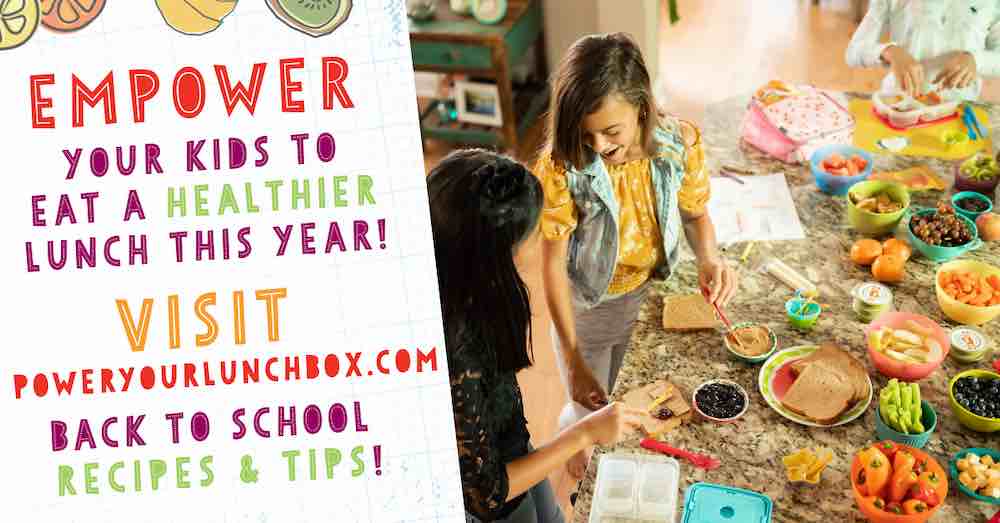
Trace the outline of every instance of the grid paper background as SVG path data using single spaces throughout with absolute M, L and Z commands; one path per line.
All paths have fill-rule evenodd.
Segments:
M 0 361 L 0 410 L 5 420 L 3 459 L 10 472 L 0 479 L 0 490 L 6 493 L 4 521 L 316 522 L 464 521 L 409 46 L 403 0 L 355 0 L 349 20 L 332 34 L 316 39 L 291 29 L 275 17 L 262 0 L 241 0 L 217 31 L 196 37 L 170 30 L 152 1 L 114 1 L 86 29 L 61 35 L 41 27 L 23 47 L 0 52 L 0 154 L 8 182 L 0 197 L 3 224 L 0 267 L 15 299 L 3 301 L 7 347 Z M 362 352 L 362 366 L 384 348 L 428 348 L 437 346 L 438 371 L 348 378 L 327 380 L 144 391 L 105 395 L 13 399 L 11 375 L 276 356 L 336 353 Z M 208 184 L 210 209 L 223 183 L 263 190 L 262 180 L 346 176 L 352 181 L 359 173 L 373 177 L 376 206 L 356 206 L 353 185 L 346 184 L 350 207 L 291 210 L 286 197 L 279 212 L 167 218 L 166 188 Z M 284 437 L 232 439 L 231 411 L 269 407 L 272 430 L 277 406 L 351 404 L 361 401 L 367 432 L 343 431 Z M 35 261 L 44 261 L 46 240 L 147 234 L 150 262 L 143 266 L 110 267 L 99 261 L 97 269 L 25 272 L 25 241 L 35 242 Z M 50 451 L 49 421 L 57 418 L 70 424 L 85 417 L 98 427 L 106 417 L 146 414 L 142 432 L 146 446 Z M 75 179 L 67 180 L 63 149 L 106 147 L 114 163 L 114 147 L 158 143 L 163 175 L 111 173 L 96 179 L 82 162 Z M 247 259 L 193 261 L 188 250 L 184 264 L 174 261 L 170 231 L 238 229 L 250 225 L 253 251 Z M 155 493 L 144 476 L 143 492 L 116 493 L 100 480 L 101 495 L 83 495 L 82 463 L 100 463 L 99 480 L 114 461 L 167 460 L 168 473 Z M 208 172 L 185 172 L 185 141 L 238 138 L 249 145 L 259 136 L 268 136 L 269 163 L 255 169 L 252 145 L 244 168 L 212 170 L 209 144 L 202 153 Z M 119 123 L 105 126 L 100 109 L 85 109 L 86 129 L 70 128 L 70 74 L 94 87 L 110 70 L 114 72 Z M 327 222 L 337 220 L 347 239 L 354 219 L 369 220 L 374 250 L 304 255 L 298 247 L 300 222 L 315 222 L 316 245 L 322 253 Z M 248 82 L 252 63 L 268 63 L 255 117 L 240 106 L 227 118 L 211 66 L 225 63 L 232 81 Z M 181 66 L 194 66 L 204 75 L 208 93 L 203 114 L 189 121 L 176 116 L 169 95 L 173 75 Z M 339 449 L 346 457 L 331 479 L 311 480 L 300 462 L 297 482 L 288 482 L 282 450 Z M 356 108 L 321 111 L 321 57 L 340 56 L 351 66 L 346 86 Z M 146 351 L 130 352 L 113 300 L 127 298 L 135 311 L 146 296 L 155 299 Z M 30 129 L 29 75 L 55 73 L 56 83 L 44 89 L 54 99 L 55 130 Z M 149 68 L 160 76 L 160 93 L 146 105 L 147 123 L 134 125 L 128 95 L 128 69 Z M 219 341 L 208 347 L 194 348 L 193 336 L 202 329 L 190 307 L 195 295 L 218 291 Z M 307 109 L 303 114 L 280 113 L 278 59 L 302 57 L 307 67 L 294 73 Z M 205 442 L 194 443 L 182 427 L 182 445 L 171 445 L 165 412 L 208 413 L 213 431 Z M 263 307 L 252 298 L 254 288 L 288 287 L 280 312 L 281 341 L 269 344 L 262 331 Z M 198 458 L 213 455 L 215 483 L 207 488 L 176 489 L 171 460 L 180 455 L 192 458 L 191 481 L 197 481 Z M 246 291 L 247 345 L 234 346 L 226 311 L 232 290 Z M 167 349 L 166 295 L 180 294 L 182 348 Z M 59 498 L 55 471 L 60 463 L 76 467 L 78 496 Z M 317 160 L 312 139 L 323 131 L 336 138 L 336 158 L 328 164 Z M 52 226 L 59 194 L 70 194 L 79 223 Z M 122 222 L 128 189 L 138 190 L 147 219 Z M 287 254 L 275 257 L 274 225 L 296 225 Z M 248 486 L 239 481 L 240 457 L 253 454 L 260 481 Z M 46 228 L 31 227 L 31 195 L 45 194 Z M 351 478 L 348 454 L 355 445 L 365 445 L 365 474 Z M 86 223 L 80 192 L 99 191 L 94 223 Z M 305 165 L 297 165 L 291 134 L 309 132 Z M 371 445 L 382 445 L 382 475 L 375 476 Z M 386 249 L 379 249 L 374 223 L 386 219 Z

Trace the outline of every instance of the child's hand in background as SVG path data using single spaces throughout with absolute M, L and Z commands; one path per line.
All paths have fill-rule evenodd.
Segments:
M 888 63 L 896 79 L 896 83 L 902 91 L 911 96 L 916 96 L 922 93 L 925 77 L 924 69 L 921 63 L 916 60 L 904 49 L 898 46 L 893 45 L 886 48 L 883 52 L 882 56 L 884 61 Z
M 738 285 L 736 273 L 721 257 L 714 256 L 699 263 L 699 284 L 702 289 L 708 289 L 708 302 L 722 307 L 727 305 L 735 294 Z
M 953 52 L 933 82 L 949 89 L 954 88 L 964 88 L 972 84 L 977 76 L 977 65 L 974 56 L 970 53 L 965 51 Z

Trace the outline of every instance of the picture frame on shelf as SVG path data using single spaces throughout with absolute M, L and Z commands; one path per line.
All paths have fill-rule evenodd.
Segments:
M 503 120 L 498 87 L 494 84 L 488 83 L 457 81 L 454 88 L 455 101 L 457 113 L 457 119 L 462 122 L 498 127 L 503 127 Z

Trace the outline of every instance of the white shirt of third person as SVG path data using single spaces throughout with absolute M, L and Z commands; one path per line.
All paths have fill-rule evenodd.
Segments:
M 846 53 L 847 64 L 852 67 L 874 67 L 885 65 L 881 59 L 882 52 L 890 45 L 898 45 L 923 65 L 925 82 L 922 91 L 927 92 L 934 89 L 932 83 L 944 64 L 950 52 L 967 50 L 974 56 L 978 73 L 976 79 L 966 88 L 939 91 L 948 99 L 977 100 L 982 88 L 982 77 L 1000 76 L 1000 3 L 996 0 L 871 0 L 868 12 L 852 38 Z M 882 90 L 886 92 L 897 90 L 897 83 L 891 70 L 883 80 Z M 887 26 L 889 30 L 889 40 L 881 43 L 879 39 Z

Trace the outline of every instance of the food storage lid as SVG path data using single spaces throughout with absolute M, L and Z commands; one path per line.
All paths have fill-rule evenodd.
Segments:
M 990 345 L 990 339 L 982 330 L 972 327 L 962 326 L 951 330 L 950 339 L 952 347 L 958 351 L 969 353 L 978 353 L 986 350 Z
M 686 494 L 685 509 L 683 523 L 767 523 L 771 521 L 773 503 L 769 497 L 752 491 L 708 483 L 696 483 L 689 488 Z
M 852 291 L 852 295 L 864 304 L 874 307 L 882 307 L 891 303 L 893 296 L 892 291 L 886 286 L 878 283 L 870 282 L 866 282 L 856 285 Z

